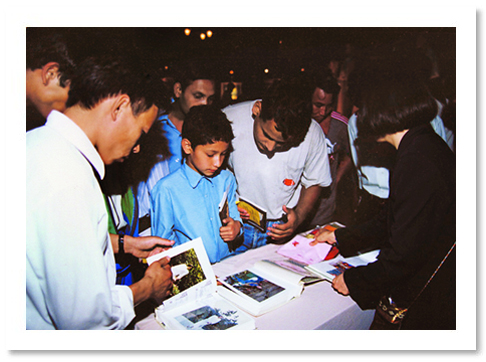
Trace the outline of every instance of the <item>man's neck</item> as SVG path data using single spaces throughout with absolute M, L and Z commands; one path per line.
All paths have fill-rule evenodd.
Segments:
M 182 128 L 184 120 L 184 118 L 182 114 L 182 112 L 171 111 L 168 115 L 168 117 L 173 124 L 179 132 L 182 132 Z
M 320 122 L 320 125 L 324 132 L 327 137 L 330 128 L 331 116 L 327 117 L 327 118 Z

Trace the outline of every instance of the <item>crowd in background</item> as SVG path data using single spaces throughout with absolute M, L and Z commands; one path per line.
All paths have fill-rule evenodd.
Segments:
M 347 225 L 346 234 L 324 235 L 321 241 L 336 244 L 342 252 L 360 252 L 369 242 L 356 247 L 357 240 L 366 238 L 361 225 L 370 220 L 383 242 L 371 245 L 381 247 L 383 258 L 373 272 L 349 272 L 345 284 L 332 284 L 340 294 L 349 295 L 363 308 L 373 308 L 379 295 L 389 292 L 398 281 L 412 280 L 419 285 L 432 266 L 449 246 L 450 237 L 442 240 L 445 220 L 451 227 L 446 231 L 455 234 L 455 58 L 442 55 L 441 50 L 429 42 L 425 32 L 418 32 L 362 49 L 350 43 L 329 45 L 329 53 L 316 55 L 305 71 L 269 77 L 238 79 L 217 72 L 217 64 L 207 64 L 203 57 L 186 58 L 166 69 L 163 59 L 153 59 L 140 34 L 125 44 L 111 34 L 100 40 L 92 37 L 97 31 L 27 28 L 27 114 L 28 148 L 44 136 L 46 119 L 72 115 L 75 124 L 84 123 L 86 108 L 95 119 L 102 111 L 116 120 L 124 106 L 123 99 L 108 113 L 104 107 L 105 101 L 124 94 L 137 94 L 139 105 L 130 98 L 132 111 L 143 103 L 137 117 L 146 117 L 147 121 L 133 141 L 129 152 L 107 161 L 102 154 L 109 142 L 102 136 L 104 128 L 91 133 L 91 126 L 80 126 L 98 151 L 106 166 L 96 172 L 103 195 L 110 243 L 116 262 L 116 285 L 130 287 L 133 293 L 132 308 L 137 298 L 137 285 L 143 289 L 139 303 L 153 308 L 170 289 L 167 265 L 162 263 L 159 277 L 163 292 L 144 287 L 153 271 L 139 260 L 167 248 L 202 235 L 212 263 L 269 243 L 284 243 L 297 233 L 334 221 Z M 56 294 L 57 281 L 52 285 L 40 283 L 30 289 L 27 310 L 38 310 L 42 323 L 28 321 L 27 328 L 126 328 L 133 319 L 133 311 L 111 315 L 71 324 L 68 316 L 59 316 L 65 325 L 57 324 L 55 308 L 62 310 L 63 295 Z M 248 223 L 248 215 L 235 205 L 239 195 L 267 209 L 268 219 L 261 232 Z M 407 163 L 414 157 L 424 157 L 421 151 L 445 163 L 419 182 L 416 170 Z M 436 312 L 455 309 L 453 294 L 446 296 L 438 277 L 437 289 L 431 288 L 426 300 L 442 301 Z M 43 254 L 47 236 L 33 228 L 36 241 L 28 244 L 28 255 Z M 429 311 L 410 316 L 409 329 L 427 328 L 426 314 L 435 320 L 440 318 Z M 226 191 L 231 207 L 224 219 L 212 214 Z M 117 298 L 117 309 L 130 309 L 119 295 L 120 291 L 108 282 L 107 301 Z M 97 60 L 106 53 L 128 65 L 117 77 L 110 67 L 117 68 L 116 61 L 104 62 Z M 452 317 L 428 326 L 449 330 L 455 323 L 455 313 Z M 39 278 L 36 268 L 51 269 L 48 257 L 37 265 L 33 261 L 31 278 Z M 412 197 L 408 182 L 403 177 L 413 175 L 418 197 Z M 192 191 L 200 188 L 213 195 L 209 203 Z M 411 246 L 422 249 L 431 258 L 414 254 Z M 403 138 L 411 144 L 406 152 L 398 147 Z M 39 197 L 32 189 L 36 182 L 28 184 L 28 196 Z M 418 235 L 427 225 L 429 242 Z M 113 145 L 124 140 L 121 127 Z M 47 297 L 39 297 L 43 288 L 50 289 Z M 428 161 L 416 162 L 418 167 L 429 167 Z M 28 157 L 27 167 L 39 171 Z M 97 170 L 96 162 L 85 155 L 91 165 Z M 139 79 L 129 79 L 134 68 Z M 148 121 L 148 113 L 155 109 L 154 118 Z M 405 236 L 415 238 L 408 246 Z M 38 224 L 28 219 L 28 228 Z M 390 136 L 399 134 L 399 142 Z M 403 234 L 404 227 L 413 231 Z M 122 84 L 128 78 L 131 85 Z

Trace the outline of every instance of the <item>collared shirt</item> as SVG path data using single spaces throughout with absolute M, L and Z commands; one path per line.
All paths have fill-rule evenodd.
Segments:
M 166 239 L 175 240 L 175 246 L 196 238 L 201 237 L 211 263 L 217 262 L 231 254 L 227 245 L 222 239 L 219 231 L 222 225 L 219 215 L 219 204 L 225 192 L 228 192 L 229 215 L 236 221 L 241 221 L 236 204 L 236 182 L 234 176 L 228 170 L 223 170 L 217 175 L 211 178 L 200 175 L 184 163 L 182 167 L 158 182 L 151 193 L 152 207 L 151 219 L 152 227 L 152 234 Z
M 162 127 L 165 132 L 165 135 L 168 141 L 170 151 L 172 155 L 169 160 L 169 172 L 171 173 L 175 171 L 182 166 L 182 153 L 181 144 L 182 138 L 181 134 L 169 118 L 167 114 L 164 114 L 158 119 L 162 121 Z
M 159 119 L 161 123 L 164 134 L 168 141 L 169 150 L 171 154 L 170 158 L 160 161 L 152 167 L 148 178 L 146 182 L 140 182 L 137 189 L 137 195 L 139 207 L 139 216 L 140 218 L 150 214 L 151 205 L 150 198 L 150 194 L 153 188 L 158 181 L 170 173 L 174 172 L 181 166 L 182 158 L 181 141 L 182 139 L 181 134 L 169 119 L 167 114 L 163 114 Z
M 258 150 L 254 140 L 253 129 L 254 121 L 252 117 L 252 107 L 255 101 L 249 101 L 230 106 L 223 110 L 232 123 L 233 131 L 235 138 L 232 142 L 234 150 L 230 155 L 229 163 L 235 174 L 238 185 L 238 192 L 240 196 L 267 210 L 267 217 L 271 219 L 281 218 L 283 213 L 282 206 L 294 207 L 297 203 L 300 195 L 298 191 L 300 186 L 308 187 L 317 185 L 323 187 L 329 186 L 332 182 L 325 136 L 317 122 L 312 121 L 304 140 L 301 144 L 287 151 L 275 153 L 273 157 L 269 158 Z
M 61 113 L 54 111 L 48 116 L 46 125 L 27 133 L 27 165 L 26 176 L 27 180 L 26 269 L 26 329 L 124 329 L 134 317 L 133 295 L 129 287 L 115 285 L 116 275 L 114 255 L 108 234 L 108 218 L 102 193 L 94 173 L 95 169 L 100 177 L 104 177 L 104 166 L 101 158 L 84 132 L 73 122 Z
M 369 193 L 380 198 L 385 199 L 389 198 L 389 170 L 384 167 L 380 167 L 363 165 L 358 168 L 358 180 L 360 189 L 363 189 Z M 348 130 L 351 152 L 352 157 L 355 165 L 358 166 L 358 156 L 354 141 L 358 138 L 357 121 L 357 117 L 355 113 L 349 118 Z M 431 121 L 431 125 L 434 130 L 443 140 L 447 142 L 449 147 L 452 149 L 452 144 L 448 142 L 448 137 L 442 120 L 438 115 Z

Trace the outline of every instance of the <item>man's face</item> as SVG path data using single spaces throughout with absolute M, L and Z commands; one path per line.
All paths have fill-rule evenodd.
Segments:
M 219 141 L 204 145 L 199 145 L 194 149 L 185 149 L 186 154 L 190 152 L 187 158 L 187 165 L 202 175 L 209 177 L 214 176 L 221 166 L 227 156 L 229 144 L 223 141 Z
M 191 107 L 201 105 L 207 105 L 212 103 L 214 94 L 214 85 L 213 81 L 205 79 L 200 79 L 194 81 L 185 89 L 180 98 L 180 103 L 181 109 L 184 114 L 188 113 Z
M 321 88 L 316 88 L 313 94 L 312 99 L 312 118 L 319 123 L 330 117 L 331 113 L 334 111 L 333 96 L 332 94 L 326 93 Z
M 284 139 L 281 132 L 277 128 L 277 126 L 274 120 L 270 120 L 264 121 L 259 116 L 255 118 L 254 125 L 254 139 L 257 146 L 260 152 L 267 155 L 269 158 L 273 157 L 274 153 L 283 151 L 288 149 L 288 143 Z
M 130 154 L 134 148 L 138 148 L 138 142 L 142 135 L 147 133 L 150 129 L 158 113 L 158 108 L 154 105 L 148 110 L 135 116 L 134 116 L 130 105 L 120 116 L 119 123 L 111 135 L 109 145 L 101 154 L 105 164 L 110 164 L 114 162 L 123 162 Z

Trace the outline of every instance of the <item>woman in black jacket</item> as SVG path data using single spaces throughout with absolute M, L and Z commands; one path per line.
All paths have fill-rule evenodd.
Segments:
M 399 306 L 410 307 L 400 327 L 404 329 L 455 329 L 455 247 L 431 281 L 427 283 L 455 242 L 455 213 L 456 209 L 455 176 L 455 156 L 448 146 L 431 128 L 430 121 L 437 115 L 437 105 L 425 86 L 411 77 L 383 78 L 375 82 L 368 92 L 363 94 L 358 117 L 358 139 L 390 143 L 397 151 L 394 166 L 390 173 L 390 196 L 387 204 L 381 213 L 367 223 L 337 230 L 331 233 L 322 229 L 315 241 L 336 244 L 343 256 L 351 256 L 367 250 L 381 249 L 378 260 L 372 264 L 347 270 L 333 281 L 334 289 L 344 295 L 350 295 L 362 309 L 374 309 L 383 296 L 391 297 Z

